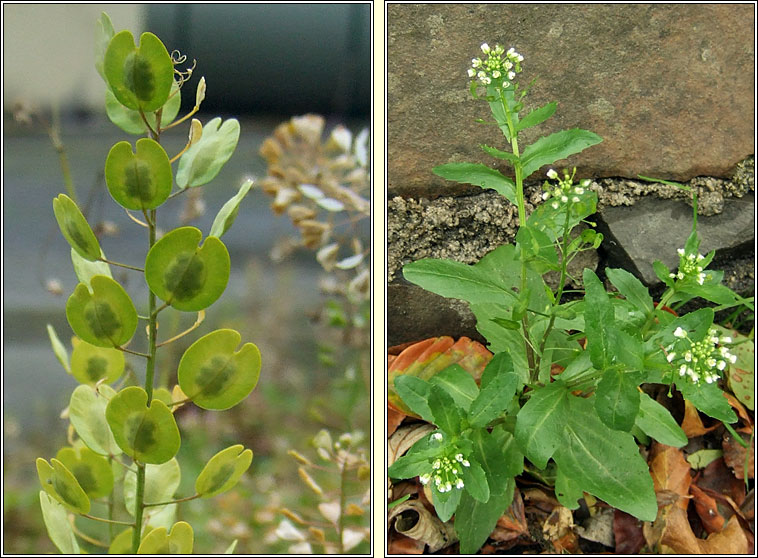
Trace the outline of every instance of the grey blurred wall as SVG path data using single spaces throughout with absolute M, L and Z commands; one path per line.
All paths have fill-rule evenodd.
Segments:
M 214 112 L 295 114 L 308 111 L 338 116 L 368 117 L 370 113 L 371 78 L 370 4 L 3 4 L 3 73 L 4 109 L 20 98 L 40 105 L 101 111 L 105 86 L 94 68 L 94 38 L 95 22 L 103 10 L 109 14 L 116 30 L 129 29 L 137 39 L 142 31 L 149 30 L 162 39 L 169 51 L 176 49 L 197 61 L 196 77 L 206 76 L 209 91 L 203 108 Z M 184 95 L 190 105 L 195 95 Z
M 118 29 L 129 29 L 138 36 L 142 32 L 143 12 L 141 5 L 131 4 L 3 4 L 3 103 L 6 110 L 20 99 L 44 107 L 56 104 L 62 108 L 70 107 L 102 110 L 105 86 L 94 67 L 94 43 L 95 23 L 103 11 L 107 12 Z

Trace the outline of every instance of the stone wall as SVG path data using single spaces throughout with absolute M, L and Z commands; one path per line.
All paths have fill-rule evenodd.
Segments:
M 497 128 L 476 123 L 476 118 L 490 118 L 488 105 L 470 98 L 466 71 L 482 42 L 516 48 L 524 57 L 522 82 L 539 77 L 527 98 L 527 108 L 558 100 L 557 114 L 543 125 L 524 132 L 524 144 L 555 131 L 575 127 L 593 130 L 605 141 L 554 167 L 578 166 L 577 177 L 589 177 L 600 198 L 597 220 L 607 238 L 596 257 L 578 264 L 602 271 L 606 265 L 631 270 L 655 291 L 660 288 L 651 272 L 652 258 L 676 267 L 676 248 L 682 246 L 691 226 L 692 211 L 682 191 L 637 180 L 639 174 L 687 182 L 699 192 L 699 224 L 704 250 L 717 249 L 716 265 L 726 269 L 725 282 L 746 295 L 754 291 L 754 5 L 424 5 L 394 4 L 387 7 L 388 93 L 388 343 L 392 345 L 437 334 L 477 336 L 467 305 L 424 292 L 402 279 L 401 265 L 425 257 L 444 257 L 472 264 L 500 244 L 512 241 L 517 225 L 514 208 L 493 192 L 445 181 L 431 173 L 432 166 L 455 161 L 481 162 L 510 175 L 509 169 L 478 149 L 484 143 L 502 148 L 505 143 Z M 527 195 L 532 204 L 540 201 L 538 184 L 527 184 Z

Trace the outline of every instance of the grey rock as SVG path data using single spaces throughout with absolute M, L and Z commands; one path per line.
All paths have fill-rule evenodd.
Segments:
M 448 182 L 432 174 L 431 169 L 439 164 L 461 161 L 480 162 L 509 173 L 508 167 L 484 154 L 477 146 L 484 143 L 503 149 L 506 141 L 495 127 L 476 124 L 475 119 L 491 117 L 486 102 L 470 99 L 466 71 L 483 41 L 513 47 L 525 57 L 523 83 L 539 78 L 526 100 L 528 110 L 558 100 L 558 112 L 539 127 L 523 131 L 522 146 L 555 131 L 578 127 L 591 130 L 604 138 L 604 142 L 570 158 L 582 177 L 634 177 L 641 174 L 682 181 L 698 176 L 727 177 L 737 163 L 753 153 L 754 125 L 754 4 L 389 4 L 387 8 L 388 196 L 428 197 L 474 193 L 478 189 Z
M 657 199 L 653 196 L 639 200 L 634 206 L 605 207 L 597 228 L 606 235 L 603 247 L 609 267 L 621 267 L 633 273 L 650 286 L 660 283 L 652 268 L 653 261 L 660 260 L 673 271 L 678 267 L 679 259 L 676 248 L 683 247 L 692 229 L 693 210 L 682 201 Z M 723 209 L 718 215 L 700 216 L 697 223 L 698 234 L 701 240 L 700 253 L 705 254 L 715 249 L 720 257 L 747 251 L 753 246 L 755 237 L 755 205 L 754 192 L 739 198 L 731 198 L 723 201 Z

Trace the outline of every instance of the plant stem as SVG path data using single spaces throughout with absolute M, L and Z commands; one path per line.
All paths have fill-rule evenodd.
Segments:
M 145 482 L 145 465 L 136 461 L 135 462 L 138 468 L 137 473 L 136 498 L 135 507 L 135 524 L 132 539 L 132 553 L 137 554 L 141 538 L 142 525 L 144 506 L 143 506 Z
M 341 471 L 340 472 L 340 485 L 339 516 L 337 528 L 339 554 L 344 554 L 344 542 L 343 538 L 344 526 L 345 502 L 347 463 L 343 460 L 340 464 Z
M 523 183 L 523 168 L 519 159 L 514 164 L 516 184 L 516 193 L 519 223 L 519 227 L 524 226 L 526 222 Z M 524 312 L 521 320 L 522 324 L 522 333 L 524 337 L 524 346 L 531 379 L 534 380 L 533 376 L 536 374 L 533 349 L 528 342 L 529 333 L 528 310 Z M 503 91 L 499 89 L 500 98 L 504 111 L 510 135 L 510 141 L 513 153 L 517 158 L 520 156 L 517 133 L 513 124 L 513 120 Z M 524 255 L 524 249 L 522 245 L 521 270 L 521 281 L 520 294 L 526 293 L 527 288 L 527 274 L 526 259 Z

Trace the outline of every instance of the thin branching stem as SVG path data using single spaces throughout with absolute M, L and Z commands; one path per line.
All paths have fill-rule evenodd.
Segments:
M 179 499 L 164 502 L 150 503 L 143 503 L 143 507 L 147 508 L 148 507 L 160 506 L 174 504 L 188 501 L 202 497 L 200 494 L 195 494 L 195 495 Z
M 145 273 L 143 268 L 142 268 L 106 259 L 107 258 L 100 258 L 99 261 L 106 263 L 110 265 L 114 265 L 120 267 L 137 271 Z
M 134 526 L 134 522 L 127 522 L 109 519 L 103 518 L 98 517 L 87 514 L 82 513 L 81 516 L 92 520 L 108 523 L 130 526 Z

